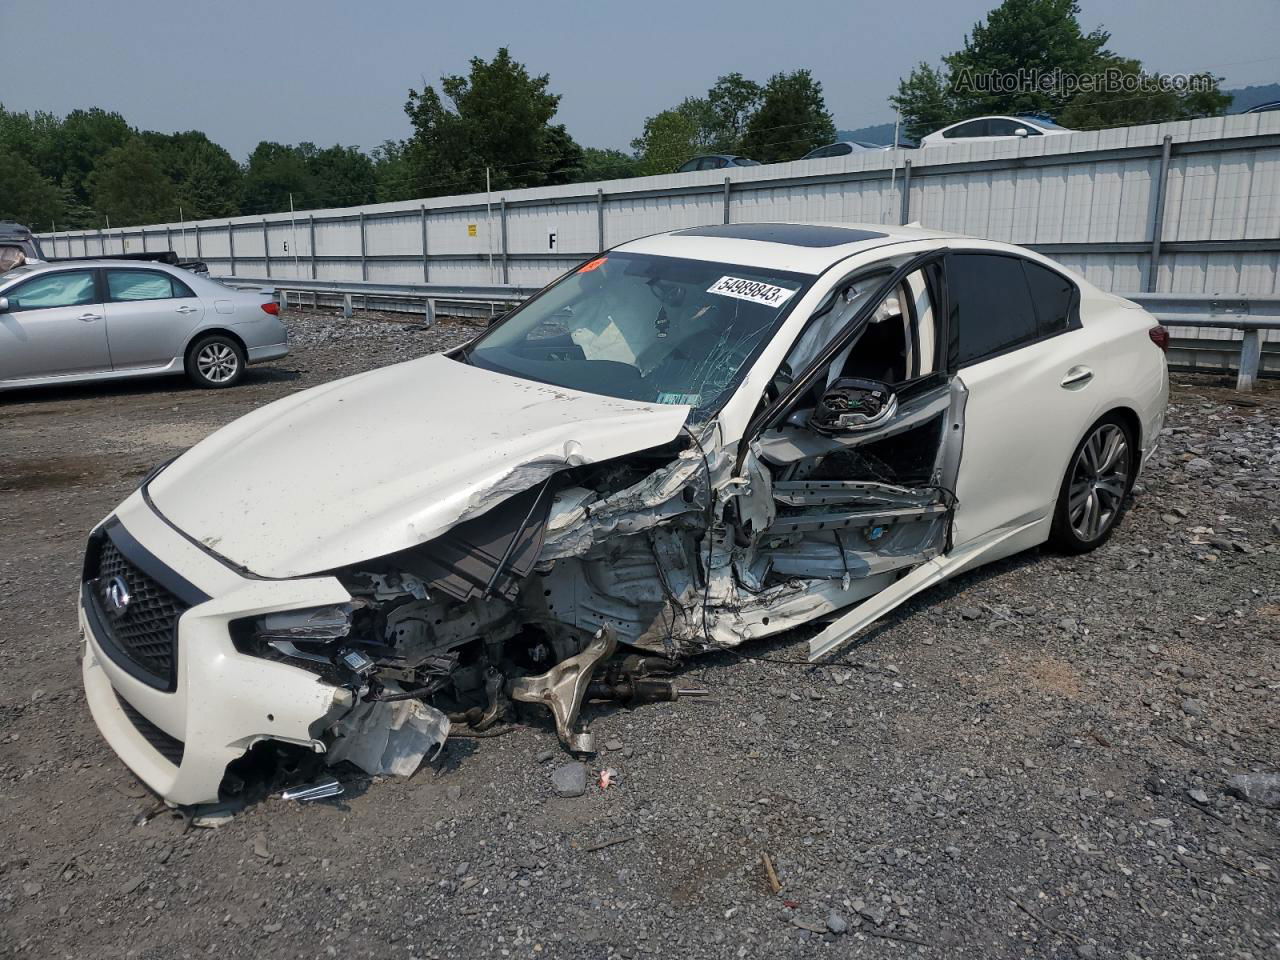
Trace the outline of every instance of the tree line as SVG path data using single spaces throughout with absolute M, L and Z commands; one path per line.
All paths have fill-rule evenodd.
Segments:
M 405 140 L 388 140 L 368 153 L 352 146 L 259 142 L 243 164 L 199 130 L 168 134 L 135 129 L 118 113 L 90 107 L 65 115 L 0 109 L 0 219 L 15 219 L 41 229 L 89 229 L 351 205 L 483 191 L 566 184 L 671 172 L 695 154 L 742 154 L 763 163 L 795 159 L 837 137 L 821 84 L 807 68 L 779 72 L 760 82 L 736 72 L 719 77 L 709 90 L 645 119 L 630 152 L 581 146 L 555 118 L 560 100 L 547 74 L 533 75 L 503 47 L 490 60 L 471 58 L 468 71 L 409 92 L 404 108 L 413 132 Z M 915 139 L 957 120 L 993 113 L 1043 113 L 1072 128 L 1087 129 L 1223 114 L 1232 100 L 1206 72 L 1198 91 L 1153 90 L 1126 94 L 1047 88 L 990 92 L 968 88 L 956 78 L 1030 70 L 1076 76 L 1109 70 L 1130 78 L 1148 77 L 1139 61 L 1112 53 L 1106 31 L 1083 32 L 1076 0 L 1005 0 L 965 36 L 963 46 L 936 67 L 922 62 L 903 78 L 890 101 L 901 117 L 904 134 Z

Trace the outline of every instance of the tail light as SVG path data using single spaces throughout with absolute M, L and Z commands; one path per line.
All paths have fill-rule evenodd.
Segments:
M 1157 325 L 1149 328 L 1148 333 L 1150 340 L 1164 352 L 1167 353 L 1170 341 L 1170 336 L 1168 330 L 1163 326 Z
M 273 301 L 262 303 L 261 306 L 262 310 L 268 314 L 278 316 L 279 312 L 279 305 Z

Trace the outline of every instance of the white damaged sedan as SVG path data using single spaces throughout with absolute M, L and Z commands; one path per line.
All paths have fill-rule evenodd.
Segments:
M 687 229 L 625 243 L 568 273 L 464 347 L 306 390 L 246 415 L 160 469 L 90 534 L 80 599 L 84 682 L 93 717 L 114 749 L 147 784 L 173 804 L 211 803 L 238 786 L 238 766 L 266 749 L 353 762 L 371 773 L 409 773 L 459 725 L 481 732 L 545 707 L 568 750 L 593 749 L 578 717 L 584 700 L 657 701 L 681 695 L 674 672 L 685 657 L 812 624 L 811 660 L 824 656 L 907 598 L 957 573 L 1048 541 L 1064 551 L 1084 552 L 1106 541 L 1162 425 L 1167 396 L 1164 333 L 1149 314 L 1025 248 L 908 227 L 740 223 Z

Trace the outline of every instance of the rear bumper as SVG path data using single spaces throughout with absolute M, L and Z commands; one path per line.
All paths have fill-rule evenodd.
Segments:
M 283 357 L 288 354 L 288 342 L 281 342 L 276 344 L 272 344 L 248 348 L 247 355 L 247 363 L 254 364 Z
M 239 653 L 232 642 L 228 626 L 232 620 L 276 610 L 342 602 L 350 597 L 334 578 L 281 581 L 247 580 L 223 568 L 212 572 L 208 557 L 166 525 L 135 494 L 116 514 L 144 549 L 204 590 L 212 598 L 185 611 L 178 621 L 174 689 L 166 691 L 144 681 L 119 660 L 117 648 L 97 636 L 98 618 L 82 591 L 78 620 L 84 644 L 82 671 L 87 700 L 94 720 L 108 743 L 137 776 L 171 804 L 216 802 L 226 767 L 260 740 L 273 739 L 324 752 L 319 733 L 350 708 L 351 693 L 296 667 Z

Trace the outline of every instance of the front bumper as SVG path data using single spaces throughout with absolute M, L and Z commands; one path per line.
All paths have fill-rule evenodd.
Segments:
M 85 646 L 82 669 L 88 705 L 101 733 L 124 762 L 150 787 L 172 804 L 216 802 L 226 766 L 263 738 L 324 750 L 318 734 L 351 707 L 351 693 L 296 667 L 239 653 L 232 643 L 228 625 L 233 620 L 274 611 L 345 602 L 350 594 L 332 577 L 277 581 L 246 578 L 226 567 L 172 529 L 135 493 L 115 514 L 139 546 L 212 598 L 185 611 L 178 621 L 174 689 L 161 690 L 134 675 L 96 632 L 97 616 L 81 595 L 79 621 Z

